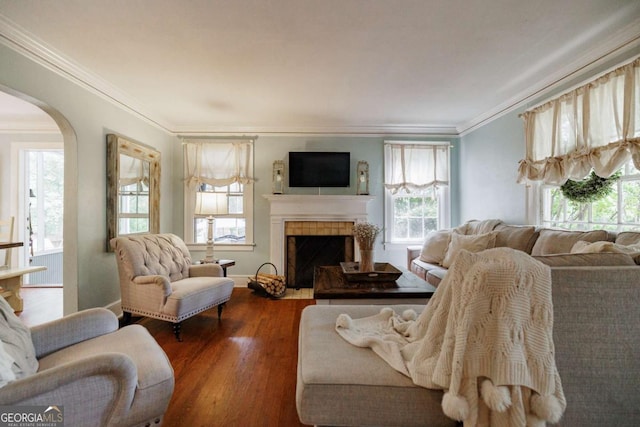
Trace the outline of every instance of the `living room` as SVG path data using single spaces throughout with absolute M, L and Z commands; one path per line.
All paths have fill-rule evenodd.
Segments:
M 64 252 L 64 314 L 92 307 L 117 308 L 120 295 L 114 255 L 106 250 L 106 190 L 107 184 L 106 135 L 114 133 L 150 146 L 161 153 L 160 206 L 160 231 L 185 236 L 185 202 L 183 142 L 194 137 L 245 137 L 254 140 L 252 241 L 240 248 L 217 245 L 215 255 L 236 261 L 228 274 L 242 287 L 261 264 L 270 260 L 270 202 L 262 196 L 272 193 L 273 161 L 286 160 L 289 152 L 305 151 L 349 152 L 352 160 L 352 187 L 322 190 L 321 194 L 355 194 L 355 166 L 358 161 L 368 162 L 370 191 L 369 222 L 385 226 L 384 145 L 386 141 L 424 141 L 450 144 L 450 199 L 449 218 L 443 218 L 443 227 L 453 227 L 471 219 L 499 218 L 510 224 L 530 224 L 532 205 L 525 185 L 517 183 L 518 164 L 525 156 L 523 120 L 518 115 L 538 104 L 619 65 L 629 62 L 640 54 L 639 22 L 640 12 L 636 1 L 600 2 L 591 11 L 589 31 L 573 27 L 574 34 L 564 34 L 566 43 L 547 42 L 547 50 L 537 55 L 529 48 L 513 49 L 495 59 L 475 58 L 477 72 L 496 71 L 511 58 L 518 57 L 519 72 L 489 90 L 506 95 L 484 109 L 474 110 L 461 121 L 447 123 L 424 115 L 421 111 L 403 116 L 357 116 L 349 123 L 340 116 L 365 107 L 362 103 L 337 97 L 358 81 L 359 73 L 328 90 L 322 86 L 334 66 L 299 65 L 308 76 L 307 87 L 293 87 L 299 91 L 282 95 L 288 99 L 317 96 L 327 90 L 336 100 L 322 98 L 327 110 L 287 116 L 288 121 L 278 121 L 278 112 L 254 122 L 246 109 L 247 119 L 238 122 L 229 110 L 252 104 L 270 104 L 269 93 L 247 83 L 228 90 L 241 95 L 203 96 L 190 102 L 207 105 L 202 115 L 221 117 L 206 128 L 204 119 L 189 129 L 149 107 L 159 100 L 151 98 L 142 108 L 112 87 L 131 79 L 138 85 L 155 85 L 143 75 L 135 75 L 136 61 L 129 61 L 132 73 L 108 83 L 94 77 L 101 75 L 99 68 L 90 76 L 83 74 L 89 63 L 63 65 L 64 59 L 74 59 L 73 51 L 65 51 L 56 38 L 46 39 L 46 29 L 74 25 L 44 18 L 62 13 L 53 6 L 36 11 L 14 2 L 0 1 L 2 41 L 0 45 L 0 90 L 41 107 L 55 122 L 58 129 L 47 131 L 64 142 L 65 165 Z M 417 83 L 411 90 L 421 93 L 421 103 L 402 103 L 402 109 L 423 109 L 431 97 L 460 99 L 459 109 L 476 97 L 476 92 L 462 93 L 454 81 L 442 81 L 424 90 Z M 9 157 L 6 141 L 16 140 L 3 135 L 1 152 L 2 182 L 0 217 L 16 214 L 6 188 Z M 405 266 L 406 245 L 380 244 L 377 251 L 378 260 Z M 490 46 L 482 49 L 470 42 L 459 56 L 473 56 L 474 48 L 487 55 L 500 50 L 501 40 L 512 36 L 492 34 Z M 100 38 L 100 28 L 124 16 L 105 14 L 102 23 L 87 33 L 68 30 L 67 39 Z M 529 39 L 513 29 L 525 18 L 515 12 L 496 15 L 515 38 Z M 119 56 L 113 56 L 103 71 L 118 76 Z M 475 74 L 475 70 L 462 67 L 446 69 L 453 79 L 456 74 Z M 205 242 L 189 245 L 196 257 L 204 256 Z M 286 188 L 285 194 L 318 194 L 317 190 Z M 225 6 L 219 5 L 212 23 L 225 18 Z M 477 4 L 473 11 L 487 19 L 481 25 L 491 25 L 491 20 Z M 448 11 L 449 24 L 459 29 L 456 13 Z M 376 104 L 394 104 L 395 96 L 376 99 Z M 23 142 L 42 134 L 23 130 Z M 363 62 L 361 70 L 385 69 L 380 62 L 371 67 Z M 193 67 L 182 60 L 184 71 L 176 78 L 189 79 L 185 71 Z M 241 67 L 236 62 L 225 73 L 233 76 Z M 281 25 L 295 19 L 284 13 L 278 21 Z M 40 24 L 45 47 L 34 36 Z M 403 72 L 389 75 L 389 81 L 402 80 Z M 422 64 L 435 62 L 437 50 Z M 171 102 L 187 108 L 182 101 L 170 96 Z M 424 14 L 418 21 L 428 22 L 427 13 L 413 4 Z M 579 10 L 583 6 L 573 1 L 569 8 Z M 355 2 L 349 10 L 354 15 L 360 2 Z M 135 58 L 140 63 L 154 51 Z M 341 44 L 336 39 L 326 50 Z M 509 86 L 518 86 L 521 91 L 509 91 Z M 172 45 L 169 35 L 162 41 Z M 210 80 L 223 79 L 217 73 Z M 78 52 L 92 48 L 76 47 Z M 438 111 L 437 105 L 425 111 Z M 333 64 L 345 57 L 334 57 Z M 474 87 L 484 86 L 479 79 Z M 230 87 L 235 82 L 223 80 Z

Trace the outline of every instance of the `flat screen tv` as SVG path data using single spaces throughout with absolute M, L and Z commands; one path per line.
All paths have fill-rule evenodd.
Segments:
M 350 187 L 350 152 L 289 152 L 289 187 Z

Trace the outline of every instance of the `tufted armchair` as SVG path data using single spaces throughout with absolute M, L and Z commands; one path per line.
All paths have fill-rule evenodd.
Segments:
M 125 323 L 129 321 L 132 314 L 173 322 L 175 336 L 180 341 L 181 321 L 216 306 L 218 307 L 218 317 L 221 316 L 223 306 L 230 298 L 234 284 L 233 280 L 223 277 L 222 268 L 216 264 L 193 265 L 189 251 L 184 242 L 175 234 L 146 234 L 113 238 L 110 243 L 115 253 L 120 278 L 121 300 Z

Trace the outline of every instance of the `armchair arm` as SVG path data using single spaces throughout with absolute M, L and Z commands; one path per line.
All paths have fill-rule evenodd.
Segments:
M 171 295 L 172 291 L 171 285 L 168 277 L 160 275 L 149 275 L 145 276 L 137 276 L 132 279 L 132 282 L 137 285 L 155 285 L 159 287 L 162 291 L 164 297 Z
M 31 329 L 31 335 L 36 353 L 36 357 L 40 358 L 66 347 L 99 336 L 116 331 L 119 327 L 117 318 L 115 314 L 109 310 L 104 308 L 92 308 L 68 315 L 60 319 L 36 326 Z
M 105 353 L 54 367 L 8 384 L 0 389 L 0 404 L 5 405 L 49 405 L 54 402 L 65 406 L 65 425 L 117 425 L 114 421 L 124 416 L 132 404 L 137 384 L 137 370 L 134 362 L 129 356 L 119 353 Z
M 223 269 L 219 264 L 209 263 L 204 264 L 199 264 L 191 265 L 189 271 L 189 277 L 223 277 Z

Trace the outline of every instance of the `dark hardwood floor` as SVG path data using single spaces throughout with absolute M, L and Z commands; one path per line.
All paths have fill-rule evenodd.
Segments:
M 148 318 L 133 319 L 138 323 L 146 327 L 165 351 L 174 369 L 176 382 L 174 392 L 163 425 L 167 427 L 227 426 L 250 427 L 254 426 L 277 427 L 303 426 L 298 419 L 295 403 L 298 327 L 302 308 L 316 303 L 311 299 L 294 299 L 272 300 L 257 296 L 248 288 L 236 288 L 222 313 L 222 319 L 218 320 L 215 308 L 184 321 L 182 328 L 182 342 L 176 342 L 170 323 Z M 26 308 L 19 316 L 29 326 L 62 317 L 62 288 L 25 288 L 22 292 Z
M 307 305 L 315 304 L 314 300 L 271 300 L 254 295 L 250 289 L 236 288 L 223 311 L 221 321 L 217 317 L 217 310 L 213 309 L 184 321 L 182 328 L 183 343 L 176 341 L 169 323 L 147 318 L 137 321 L 149 330 L 168 355 L 175 372 L 176 386 L 163 426 L 301 426 L 295 407 L 295 396 L 298 328 L 301 311 Z

